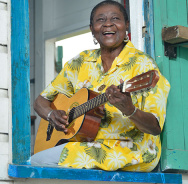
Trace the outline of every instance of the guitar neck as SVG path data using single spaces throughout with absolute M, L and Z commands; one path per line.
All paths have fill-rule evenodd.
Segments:
M 84 103 L 76 107 L 72 108 L 69 114 L 69 116 L 72 116 L 71 120 L 72 118 L 72 120 L 75 119 L 80 116 L 97 107 L 107 102 L 108 101 L 107 97 L 105 93 L 104 93 L 100 95 L 99 95 Z
M 76 107 L 72 108 L 69 114 L 69 118 L 71 118 L 73 120 L 84 114 L 93 109 L 107 102 L 108 100 L 107 95 L 106 97 L 106 93 L 104 93 L 102 94 L 97 96 L 82 104 Z M 123 83 L 118 86 L 117 87 L 121 89 L 122 89 L 123 85 Z M 70 117 L 71 116 L 73 117 Z

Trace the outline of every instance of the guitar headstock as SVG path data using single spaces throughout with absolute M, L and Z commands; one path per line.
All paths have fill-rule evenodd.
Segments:
M 147 72 L 134 77 L 126 82 L 125 86 L 123 87 L 123 85 L 119 88 L 125 88 L 125 92 L 136 92 L 134 93 L 139 92 L 137 93 L 142 92 L 150 90 L 150 89 L 155 87 L 159 79 L 158 71 L 154 70 L 151 70 Z M 123 92 L 123 89 L 122 90 Z

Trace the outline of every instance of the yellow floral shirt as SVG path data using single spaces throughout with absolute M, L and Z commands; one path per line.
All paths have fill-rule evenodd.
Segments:
M 123 117 L 120 111 L 109 103 L 105 103 L 105 116 L 102 118 L 99 131 L 94 142 L 69 142 L 63 149 L 60 157 L 59 164 L 64 167 L 83 168 L 99 168 L 105 170 L 115 170 L 119 169 L 127 171 L 143 171 L 148 172 L 154 169 L 158 163 L 161 153 L 161 147 L 160 136 L 155 136 L 141 132 L 129 118 Z M 99 93 L 104 93 L 106 89 L 105 87 L 102 92 L 97 89 L 104 84 L 107 87 L 113 84 L 118 86 L 120 79 L 127 81 L 135 76 L 153 69 L 158 70 L 160 78 L 155 88 L 143 94 L 132 95 L 132 99 L 135 106 L 140 109 L 155 115 L 159 122 L 161 129 L 163 128 L 166 114 L 166 106 L 170 85 L 168 81 L 161 75 L 155 62 L 151 57 L 136 49 L 130 41 L 129 41 L 121 52 L 118 57 L 116 57 L 110 69 L 106 74 L 103 70 L 100 53 L 100 49 L 96 50 L 87 50 L 81 53 L 76 57 L 66 63 L 63 69 L 56 78 L 41 94 L 45 98 L 52 101 L 58 93 L 62 93 L 70 97 L 74 95 L 80 88 L 85 87 Z

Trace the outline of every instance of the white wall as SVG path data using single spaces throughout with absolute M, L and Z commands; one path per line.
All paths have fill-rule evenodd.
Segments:
M 130 5 L 130 24 L 131 36 L 131 40 L 135 47 L 140 50 L 143 51 L 144 51 L 144 39 L 142 35 L 142 29 L 145 25 L 144 20 L 143 3 L 143 0 L 131 0 L 129 1 Z

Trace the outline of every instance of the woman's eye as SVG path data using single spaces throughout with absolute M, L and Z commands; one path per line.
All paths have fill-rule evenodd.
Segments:
M 113 17 L 114 20 L 119 20 L 119 17 Z
M 97 21 L 104 21 L 104 18 L 98 18 Z

